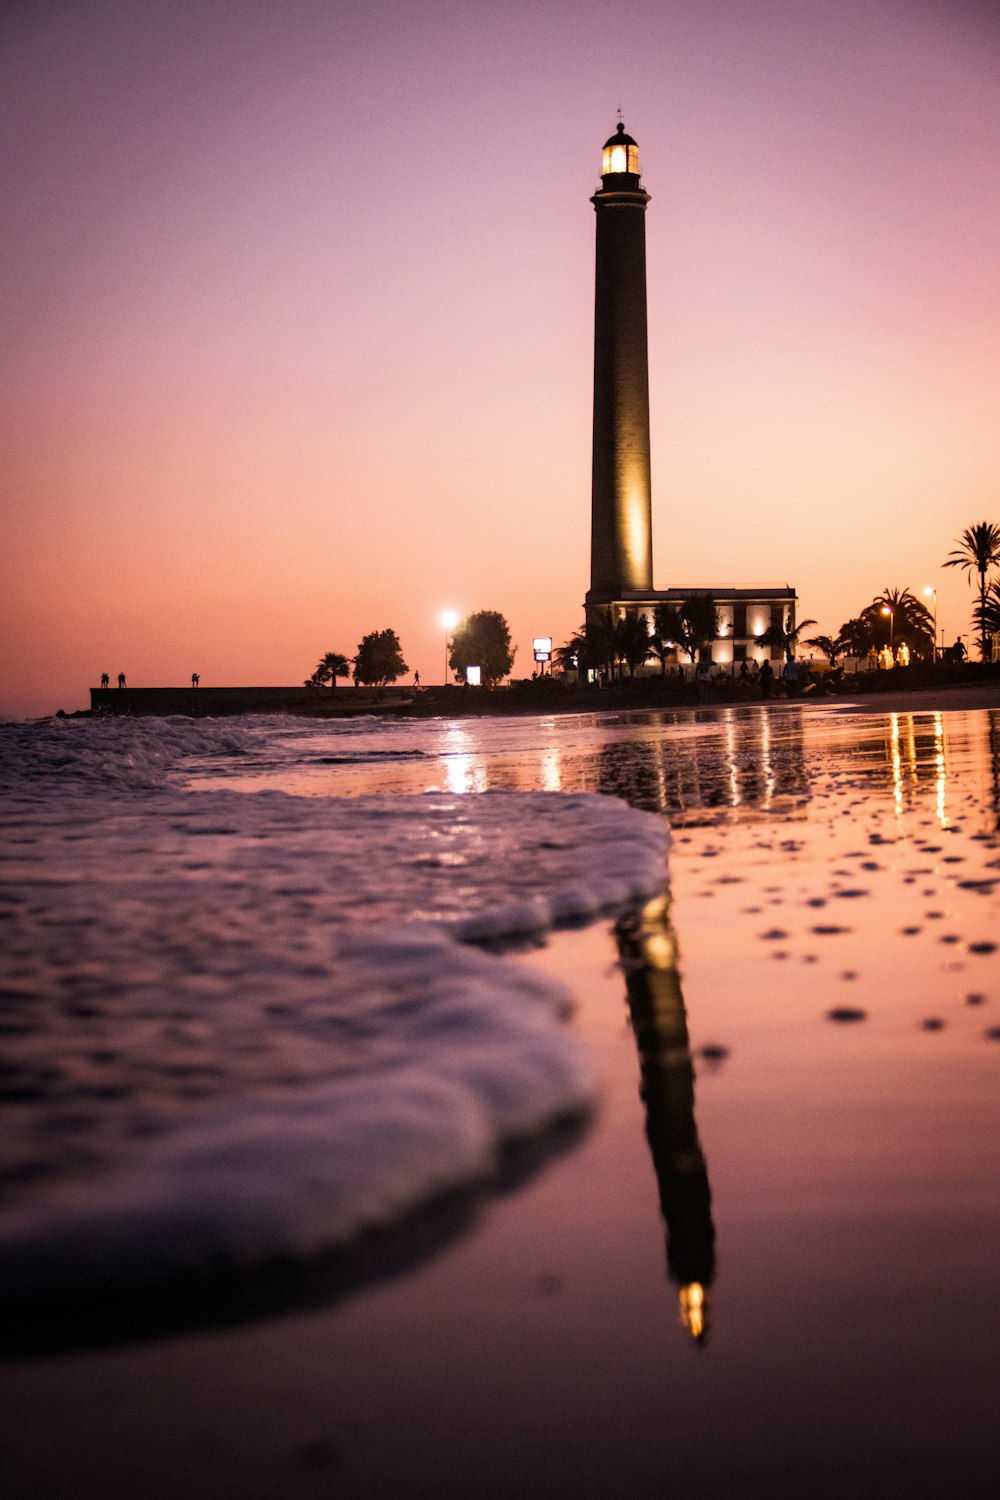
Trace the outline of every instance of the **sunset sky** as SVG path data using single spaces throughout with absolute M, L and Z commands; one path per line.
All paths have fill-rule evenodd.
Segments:
M 527 675 L 535 633 L 565 639 L 579 624 L 588 580 L 594 223 L 601 146 L 622 107 L 652 200 L 647 213 L 655 583 L 660 587 L 793 583 L 804 615 L 831 633 L 884 587 L 936 585 L 946 637 L 968 631 L 972 591 L 941 563 L 965 525 L 1000 517 L 1000 13 L 988 0 L 678 0 L 352 4 L 329 0 L 21 0 L 0 20 L 2 497 L 0 712 L 29 714 L 84 707 L 103 670 L 135 684 L 299 684 L 327 649 L 352 655 L 363 633 L 391 625 L 425 682 L 443 678 L 443 608 L 505 612 Z

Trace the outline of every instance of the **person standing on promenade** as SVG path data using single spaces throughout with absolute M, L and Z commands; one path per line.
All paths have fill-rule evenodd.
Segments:
M 191 684 L 193 689 L 198 688 L 200 680 L 199 674 L 193 672 L 191 679 Z
M 124 672 L 119 672 L 117 681 L 119 690 L 125 688 L 126 684 L 126 678 Z
M 765 658 L 761 664 L 759 674 L 762 696 L 765 700 L 770 697 L 774 674 L 769 659 Z
M 100 682 L 101 689 L 108 689 L 110 681 L 108 672 L 104 672 L 101 676 L 101 684 Z

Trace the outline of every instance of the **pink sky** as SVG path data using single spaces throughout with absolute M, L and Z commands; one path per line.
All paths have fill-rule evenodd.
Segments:
M 651 3 L 338 5 L 330 0 L 32 3 L 0 21 L 3 237 L 2 506 L 0 711 L 28 714 L 83 707 L 102 670 L 139 684 L 300 683 L 327 649 L 351 655 L 364 632 L 392 625 L 424 681 L 442 680 L 442 609 L 504 611 L 527 674 L 533 634 L 565 638 L 580 624 L 588 573 L 594 223 L 600 151 L 621 103 L 652 199 L 647 216 L 656 586 L 794 583 L 805 614 L 831 633 L 884 587 L 939 587 L 939 619 L 949 637 L 969 629 L 970 589 L 940 564 L 965 525 L 1000 518 L 1000 18 L 992 5 L 925 0 L 713 0 Z

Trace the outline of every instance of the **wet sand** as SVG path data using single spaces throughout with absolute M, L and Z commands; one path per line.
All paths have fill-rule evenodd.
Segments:
M 763 741 L 737 744 L 712 774 L 729 802 L 709 808 L 706 759 L 698 795 L 675 820 L 668 941 L 677 940 L 681 961 L 660 999 L 683 1009 L 690 1051 L 673 1040 L 661 1056 L 667 1139 L 651 1128 L 651 1071 L 641 1068 L 619 949 L 607 924 L 559 935 L 524 960 L 566 979 L 578 1000 L 575 1024 L 600 1062 L 601 1111 L 581 1144 L 507 1196 L 482 1203 L 469 1228 L 415 1270 L 313 1311 L 129 1347 L 12 1364 L 0 1368 L 0 1427 L 10 1493 L 20 1496 L 469 1496 L 810 1496 L 985 1497 L 995 1481 L 1000 1147 L 997 1106 L 1000 1006 L 998 800 L 1000 756 L 994 715 L 955 715 L 939 694 L 933 704 L 835 703 L 833 714 L 766 713 Z M 705 1254 L 707 1211 L 714 1234 L 708 1338 L 700 1345 L 682 1325 L 667 1255 Z M 646 760 L 625 760 L 619 782 L 657 790 Z M 682 787 L 698 786 L 695 745 Z M 711 1205 L 696 1191 L 702 1162 Z M 677 1188 L 686 1165 L 695 1192 Z M 684 1092 L 693 1053 L 694 1097 Z M 800 742 L 793 721 L 813 723 Z
M 963 687 L 944 687 L 882 694 L 858 694 L 852 697 L 849 692 L 841 698 L 816 700 L 816 708 L 829 707 L 874 713 L 916 713 L 937 712 L 948 713 L 1000 708 L 1000 683 L 974 685 Z

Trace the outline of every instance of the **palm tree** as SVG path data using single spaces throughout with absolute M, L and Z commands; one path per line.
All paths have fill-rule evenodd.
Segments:
M 988 639 L 1000 631 L 1000 580 L 994 580 L 987 589 L 985 599 L 974 609 L 974 622 L 981 639 Z
M 1000 526 L 983 521 L 965 529 L 960 540 L 942 566 L 949 567 L 959 567 L 969 575 L 970 585 L 973 573 L 979 576 L 979 610 L 977 622 L 980 650 L 983 661 L 987 658 L 986 604 L 988 590 L 986 581 L 989 570 L 1000 562 Z
M 817 623 L 815 619 L 810 618 L 803 621 L 792 630 L 786 630 L 782 623 L 773 624 L 764 632 L 755 638 L 756 645 L 771 648 L 777 647 L 783 650 L 787 661 L 791 662 L 794 658 L 801 633 L 804 629 Z
M 332 689 L 336 688 L 337 677 L 346 678 L 350 675 L 350 659 L 340 653 L 334 652 L 327 652 L 320 661 L 309 684 L 324 685 L 328 680 Z
M 875 642 L 874 627 L 859 617 L 855 617 L 841 624 L 838 638 L 843 642 L 846 653 L 856 658 L 865 657 Z
M 880 641 L 897 645 L 905 641 L 911 651 L 925 657 L 933 658 L 933 617 L 925 605 L 907 588 L 901 590 L 886 588 L 860 613 L 859 623 L 867 629 L 871 645 Z
M 850 650 L 852 642 L 846 638 L 843 627 L 836 638 L 825 635 L 807 639 L 804 644 L 817 649 L 827 658 L 831 668 L 836 667 L 838 658 Z
M 595 665 L 608 667 L 613 682 L 615 675 L 615 669 L 618 658 L 616 631 L 617 622 L 610 607 L 588 615 L 585 626 L 588 657 Z
M 615 637 L 618 656 L 628 667 L 630 678 L 634 677 L 635 668 L 641 665 L 651 654 L 649 629 L 645 615 L 626 615 L 616 623 Z
M 563 646 L 557 648 L 553 654 L 554 662 L 563 672 L 575 671 L 579 678 L 583 682 L 588 667 L 595 664 L 592 657 L 590 642 L 585 627 L 576 632 Z

